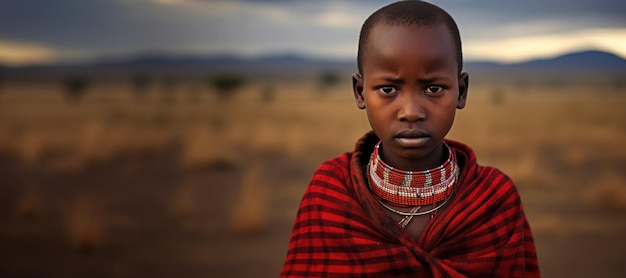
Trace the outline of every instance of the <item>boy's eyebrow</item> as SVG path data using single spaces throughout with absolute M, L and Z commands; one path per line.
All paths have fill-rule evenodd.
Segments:
M 449 81 L 449 78 L 445 76 L 441 75 L 430 75 L 432 76 L 427 76 L 422 78 L 416 79 L 421 83 L 431 83 L 439 81 Z M 382 76 L 374 77 L 374 79 L 380 80 L 392 83 L 398 84 L 402 84 L 406 82 L 405 78 L 391 76 L 387 75 L 388 76 Z
M 427 78 L 422 78 L 418 79 L 419 82 L 424 83 L 431 83 L 442 80 L 447 81 L 450 79 L 444 76 L 436 75 L 432 75 L 434 76 L 425 77 Z
M 402 78 L 401 78 L 390 76 L 382 76 L 375 78 L 381 80 L 388 82 L 399 84 L 403 83 L 406 81 Z

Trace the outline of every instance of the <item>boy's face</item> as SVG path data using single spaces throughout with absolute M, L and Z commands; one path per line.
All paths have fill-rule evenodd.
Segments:
M 353 78 L 353 87 L 357 104 L 360 109 L 365 109 L 372 128 L 382 142 L 382 156 L 387 163 L 394 167 L 405 170 L 423 170 L 438 166 L 443 160 L 443 148 L 442 141 L 452 126 L 456 110 L 464 107 L 467 93 L 468 77 L 465 72 L 459 76 L 454 42 L 448 30 L 443 26 L 392 26 L 380 24 L 372 29 L 364 50 L 365 55 L 362 66 L 363 75 L 355 74 Z

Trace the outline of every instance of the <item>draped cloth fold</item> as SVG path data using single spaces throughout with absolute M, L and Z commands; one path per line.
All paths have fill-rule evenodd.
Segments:
M 477 165 L 474 153 L 468 146 L 449 140 L 445 140 L 456 155 L 461 171 L 455 192 L 444 209 L 431 220 L 418 240 L 414 239 L 391 218 L 386 213 L 370 191 L 365 181 L 365 166 L 378 139 L 371 131 L 358 141 L 354 152 L 345 154 L 325 162 L 318 168 L 304 194 L 294 225 L 281 277 L 540 277 L 533 238 L 524 213 L 519 195 L 512 181 L 505 174 L 494 168 Z

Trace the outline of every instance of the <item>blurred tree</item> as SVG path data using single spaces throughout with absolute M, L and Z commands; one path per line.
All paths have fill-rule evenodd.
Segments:
M 612 83 L 613 87 L 615 90 L 615 92 L 622 92 L 622 90 L 625 86 L 626 88 L 626 76 L 621 76 L 617 75 L 613 77 Z M 1 85 L 1 78 L 0 80 L 0 87 Z
M 165 104 L 170 104 L 174 102 L 174 95 L 177 89 L 179 84 L 179 80 L 175 77 L 171 76 L 166 76 L 161 79 L 162 93 L 161 102 Z
M 80 75 L 76 75 L 74 76 L 70 76 L 66 78 L 63 82 L 64 90 L 66 97 L 67 101 L 71 103 L 76 103 L 80 101 L 84 96 L 88 87 L 90 82 L 88 78 L 84 76 Z
M 500 88 L 493 88 L 490 94 L 491 103 L 495 105 L 499 105 L 503 103 L 504 101 L 504 90 Z
M 167 92 L 171 92 L 175 90 L 178 87 L 179 81 L 176 77 L 170 76 L 166 76 L 161 79 L 161 83 L 163 90 Z
M 134 74 L 131 81 L 136 100 L 144 100 L 149 87 L 151 81 L 150 77 L 146 74 L 140 73 Z
M 321 74 L 319 78 L 320 85 L 324 88 L 325 87 L 330 87 L 338 84 L 341 80 L 340 74 L 337 72 L 333 70 L 326 70 L 321 73 Z
M 276 91 L 276 89 L 274 85 L 272 84 L 266 84 L 261 90 L 261 97 L 263 101 L 268 103 L 273 101 L 275 97 Z
M 224 73 L 212 76 L 207 78 L 209 85 L 216 89 L 216 92 L 219 98 L 224 100 L 231 98 L 235 91 L 246 83 L 246 79 L 242 75 L 231 73 Z

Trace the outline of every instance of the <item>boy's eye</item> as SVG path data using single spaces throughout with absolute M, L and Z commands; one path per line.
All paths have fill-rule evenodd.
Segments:
M 397 92 L 396 88 L 392 86 L 383 86 L 378 89 L 379 92 L 385 95 L 393 94 Z
M 425 93 L 430 94 L 437 94 L 441 93 L 444 89 L 442 86 L 436 85 L 431 85 L 425 88 Z

